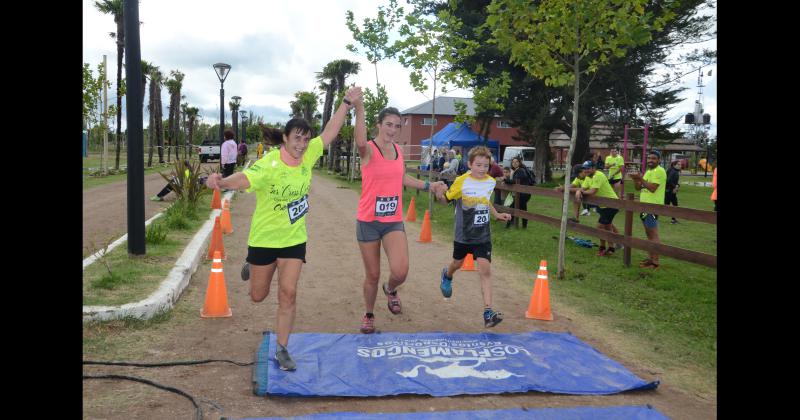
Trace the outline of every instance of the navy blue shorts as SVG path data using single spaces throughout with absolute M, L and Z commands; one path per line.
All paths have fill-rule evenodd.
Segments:
M 656 215 L 648 213 L 641 213 L 640 218 L 643 222 L 644 226 L 649 229 L 657 228 L 658 226 L 658 215 Z

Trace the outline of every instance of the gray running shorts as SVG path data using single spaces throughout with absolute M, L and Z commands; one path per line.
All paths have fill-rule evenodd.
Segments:
M 356 232 L 358 242 L 371 242 L 379 240 L 388 233 L 394 231 L 404 231 L 404 225 L 402 221 L 398 222 L 382 222 L 378 221 L 366 222 L 357 220 Z

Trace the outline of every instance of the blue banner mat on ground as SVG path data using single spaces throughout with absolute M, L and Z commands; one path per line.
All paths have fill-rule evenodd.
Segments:
M 666 420 L 670 419 L 652 407 L 644 406 L 622 406 L 618 407 L 594 407 L 554 408 L 483 410 L 406 413 L 368 413 L 346 412 L 317 414 L 282 418 L 274 417 L 241 419 L 245 420 L 275 420 L 279 419 L 304 420 L 345 419 L 352 420 L 384 420 L 388 417 L 394 420 L 492 420 L 502 419 L 568 420 L 615 420 L 619 419 L 634 420 Z
M 437 396 L 535 391 L 566 394 L 587 395 L 613 394 L 625 391 L 657 388 L 659 381 L 648 382 L 637 377 L 624 367 L 568 333 L 536 332 L 509 334 L 473 333 L 417 333 L 345 334 L 301 333 L 291 334 L 288 348 L 297 365 L 296 371 L 288 372 L 280 370 L 275 359 L 276 335 L 267 331 L 258 350 L 253 375 L 253 390 L 256 395 L 313 396 L 379 396 L 405 394 L 423 394 Z

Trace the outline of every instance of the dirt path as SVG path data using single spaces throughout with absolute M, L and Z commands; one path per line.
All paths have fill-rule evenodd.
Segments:
M 413 395 L 375 398 L 311 398 L 257 397 L 252 394 L 251 368 L 222 364 L 146 369 L 86 366 L 84 372 L 90 374 L 115 373 L 142 377 L 184 390 L 199 399 L 210 400 L 222 407 L 221 411 L 203 402 L 204 418 L 236 417 L 287 416 L 340 411 L 389 412 L 431 411 L 525 407 L 554 407 L 640 405 L 650 404 L 672 419 L 716 419 L 716 401 L 708 401 L 683 392 L 663 383 L 654 391 L 631 392 L 608 396 L 572 396 L 537 393 L 443 397 L 439 398 Z M 170 320 L 144 331 L 120 332 L 114 339 L 127 344 L 113 356 L 136 361 L 166 361 L 216 358 L 251 361 L 262 338 L 262 330 L 274 330 L 277 305 L 274 289 L 264 303 L 252 303 L 247 294 L 248 284 L 239 279 L 239 270 L 246 254 L 246 240 L 255 199 L 253 194 L 242 194 L 233 202 L 232 215 L 234 233 L 225 237 L 226 260 L 224 270 L 233 318 L 201 320 L 200 315 L 210 269 L 209 263 L 202 264 L 178 303 Z M 333 182 L 316 175 L 311 189 L 308 222 L 309 238 L 307 256 L 299 287 L 295 332 L 357 333 L 363 309 L 362 291 L 363 268 L 355 237 L 355 215 L 358 195 L 355 191 L 337 188 Z M 483 332 L 481 296 L 477 272 L 458 272 L 454 284 L 454 297 L 446 303 L 438 291 L 438 271 L 451 257 L 451 237 L 434 237 L 434 243 L 416 243 L 421 225 L 419 221 L 406 224 L 411 264 L 409 278 L 400 292 L 403 303 L 403 315 L 391 315 L 380 292 L 376 309 L 376 327 L 383 331 L 412 332 L 430 331 Z M 650 367 L 633 364 L 621 358 L 613 343 L 596 337 L 591 328 L 554 302 L 554 322 L 543 322 L 524 319 L 531 290 L 530 282 L 519 280 L 531 274 L 521 272 L 496 257 L 493 266 L 495 307 L 506 314 L 506 320 L 491 332 L 506 333 L 536 330 L 570 332 L 645 379 L 655 379 Z M 94 380 L 84 382 L 84 418 L 150 419 L 155 418 L 192 418 L 195 408 L 183 397 L 133 382 Z M 382 278 L 389 268 L 382 256 Z
M 120 181 L 90 188 L 83 191 L 83 253 L 84 257 L 91 254 L 85 249 L 93 244 L 98 246 L 106 242 L 111 242 L 119 238 L 127 232 L 127 181 Z M 168 194 L 163 202 L 151 201 L 147 198 L 157 194 L 166 185 L 166 181 L 157 173 L 145 175 L 145 221 L 160 212 L 175 199 L 175 194 Z M 213 164 L 208 164 L 210 168 Z

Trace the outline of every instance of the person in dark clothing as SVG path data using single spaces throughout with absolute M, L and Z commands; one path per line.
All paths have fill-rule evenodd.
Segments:
M 680 161 L 673 161 L 667 171 L 667 176 L 664 205 L 672 205 L 677 207 L 678 205 L 677 193 L 679 189 L 679 180 L 681 165 Z M 676 224 L 678 222 L 673 216 L 672 218 L 670 224 Z
M 502 168 L 495 161 L 493 157 L 490 162 L 490 168 L 488 172 L 491 177 L 495 178 L 497 184 L 502 183 L 504 178 L 504 173 Z M 494 204 L 502 205 L 503 201 L 501 197 L 501 190 L 494 190 Z
M 516 157 L 511 160 L 512 172 L 512 179 L 513 183 L 519 182 L 520 185 L 534 185 L 535 181 L 534 176 L 526 166 L 522 162 L 520 158 Z M 519 209 L 522 210 L 527 211 L 527 204 L 531 196 L 530 194 L 520 193 L 520 198 Z M 527 228 L 528 219 L 523 218 L 522 220 L 523 228 Z M 514 221 L 513 216 L 512 219 L 507 222 L 506 228 L 509 228 Z

